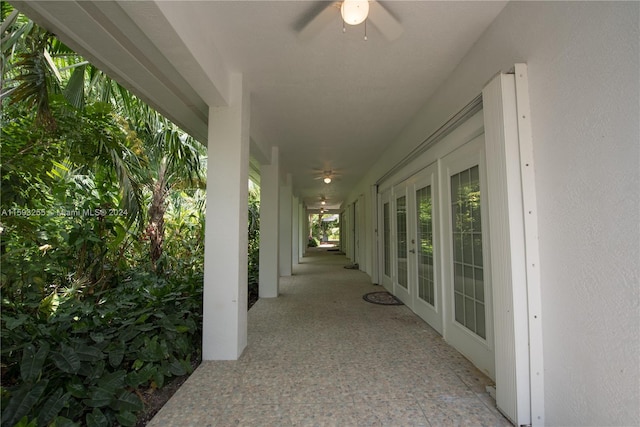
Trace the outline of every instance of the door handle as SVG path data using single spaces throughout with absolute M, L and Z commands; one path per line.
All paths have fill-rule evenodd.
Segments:
M 411 253 L 415 253 L 415 251 L 416 250 L 412 249 L 408 251 Z

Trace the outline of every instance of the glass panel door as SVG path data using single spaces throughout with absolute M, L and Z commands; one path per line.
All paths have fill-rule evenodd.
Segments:
M 478 165 L 451 176 L 451 209 L 452 221 L 454 280 L 454 303 L 455 321 L 486 340 L 486 329 L 484 294 L 483 265 L 481 215 L 481 198 L 479 174 Z
M 412 274 L 410 267 L 414 257 L 415 250 L 409 251 L 409 222 L 411 214 L 408 208 L 408 197 L 411 193 L 408 190 L 408 182 L 403 183 L 393 187 L 393 217 L 394 223 L 392 227 L 394 236 L 392 237 L 394 244 L 392 249 L 395 255 L 394 260 L 393 293 L 411 309 L 413 305 L 412 300 L 413 291 L 409 286 Z
M 444 338 L 478 367 L 490 376 L 495 378 L 495 361 L 493 343 L 493 321 L 491 301 L 490 271 L 483 267 L 488 264 L 488 252 L 486 219 L 483 213 L 486 208 L 484 165 L 484 136 L 482 134 L 442 159 L 441 167 L 442 197 L 444 220 L 442 228 L 443 242 L 443 275 L 445 294 Z
M 403 196 L 396 199 L 396 236 L 397 258 L 397 284 L 408 290 L 408 277 L 407 254 L 407 219 L 406 196 Z
M 383 246 L 384 254 L 383 256 L 384 260 L 383 264 L 384 270 L 384 276 L 391 277 L 391 244 L 390 240 L 391 234 L 390 202 L 386 202 L 383 206 Z
M 417 190 L 415 194 L 416 200 L 417 233 L 418 251 L 418 272 L 417 276 L 418 280 L 418 298 L 430 305 L 435 307 L 434 259 L 432 210 L 431 186 L 427 186 Z
M 495 379 L 495 364 L 493 336 L 493 324 L 490 259 L 486 210 L 484 158 L 484 136 L 478 127 L 473 137 L 466 133 L 452 133 L 449 138 L 457 144 L 447 154 L 433 159 L 433 163 L 410 176 L 382 194 L 380 209 L 380 224 L 383 240 L 380 257 L 383 280 L 391 271 L 392 292 L 479 368 Z
M 380 207 L 379 222 L 378 226 L 381 231 L 380 236 L 380 252 L 379 256 L 380 262 L 380 282 L 389 292 L 393 292 L 393 246 L 392 223 L 391 188 L 380 194 Z
M 439 203 L 437 199 L 438 194 L 437 165 L 433 164 L 413 176 L 408 207 L 411 212 L 409 229 L 410 237 L 410 252 L 415 251 L 415 254 L 411 253 L 409 257 L 409 282 L 410 292 L 413 296 L 413 304 L 411 308 L 431 326 L 440 333 L 443 333 L 442 304 L 442 297 L 440 271 L 438 264 L 442 252 L 439 247 L 440 241 L 437 230 Z

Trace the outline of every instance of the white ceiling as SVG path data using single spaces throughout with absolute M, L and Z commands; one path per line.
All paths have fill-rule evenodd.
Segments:
M 465 54 L 505 6 L 505 2 L 411 1 L 387 1 L 381 3 L 401 24 L 405 32 L 397 39 L 389 42 L 371 23 L 367 27 L 368 41 L 363 40 L 364 26 L 349 27 L 343 34 L 339 9 L 335 10 L 333 21 L 309 41 L 300 40 L 297 32 L 311 16 L 330 3 L 309 1 L 240 1 L 120 2 L 30 1 L 14 2 L 16 6 L 48 28 L 201 140 L 206 138 L 207 104 L 220 103 L 225 96 L 228 72 L 241 72 L 251 93 L 251 136 L 258 146 L 279 146 L 283 172 L 291 174 L 295 193 L 312 209 L 320 207 L 320 196 L 325 195 L 331 208 L 338 208 L 348 193 L 457 65 Z M 319 177 L 322 170 L 339 171 L 341 177 L 327 186 Z

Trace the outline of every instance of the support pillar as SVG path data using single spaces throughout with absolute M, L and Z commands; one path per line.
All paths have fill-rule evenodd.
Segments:
M 298 259 L 300 260 L 304 257 L 306 249 L 308 242 L 308 232 L 307 230 L 308 224 L 306 212 L 306 208 L 302 202 L 300 202 L 298 207 L 299 225 L 299 244 Z
M 292 179 L 291 174 L 287 174 L 286 182 L 280 188 L 280 227 L 279 231 L 280 235 L 280 250 L 279 263 L 281 276 L 291 276 L 292 272 L 291 254 L 292 248 Z
M 298 256 L 300 240 L 299 237 L 299 200 L 297 197 L 293 197 L 292 202 L 292 221 L 291 225 L 292 231 L 292 252 L 291 250 L 292 258 L 292 265 L 294 266 L 298 265 Z
M 271 147 L 271 162 L 267 165 L 261 165 L 261 178 L 260 225 L 259 281 L 259 298 L 270 298 L 277 297 L 279 293 L 279 236 L 280 222 L 279 218 L 280 204 L 280 185 L 279 152 L 278 147 Z
M 203 360 L 238 360 L 247 344 L 247 282 L 248 212 L 247 207 L 248 193 L 249 137 L 249 96 L 243 85 L 242 74 L 233 74 L 230 79 L 231 93 L 229 105 L 225 107 L 209 107 L 207 187 L 207 198 L 205 238 L 204 285 L 203 306 Z

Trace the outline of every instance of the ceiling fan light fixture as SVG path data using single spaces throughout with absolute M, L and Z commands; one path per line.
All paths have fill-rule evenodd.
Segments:
M 357 25 L 365 21 L 368 15 L 369 11 L 369 4 L 368 0 L 344 0 L 341 6 L 341 13 L 343 20 L 346 24 L 353 25 Z
M 331 178 L 327 176 L 328 177 L 326 177 L 322 180 L 327 184 L 331 183 L 332 179 Z

